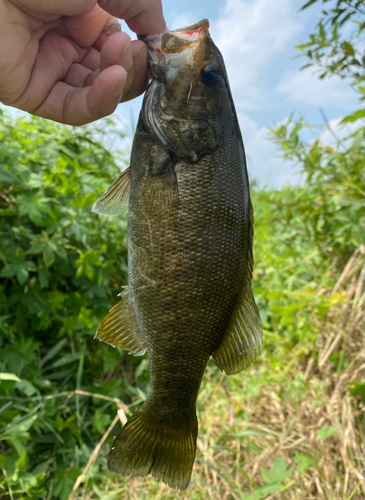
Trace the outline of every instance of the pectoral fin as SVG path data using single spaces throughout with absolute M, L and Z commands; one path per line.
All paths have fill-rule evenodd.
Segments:
M 223 339 L 220 345 L 213 355 L 213 358 L 220 369 L 224 371 L 229 375 L 239 373 L 250 365 L 259 353 L 262 343 L 262 329 L 260 315 L 250 286 L 242 292 L 232 316 L 230 323 Z
M 116 216 L 120 214 L 122 210 L 128 204 L 130 187 L 130 182 L 131 176 L 130 167 L 128 167 L 111 185 L 108 189 L 94 204 L 92 208 L 92 211 L 99 214 Z
M 155 151 L 152 157 L 151 165 L 149 167 L 148 180 L 145 185 L 146 192 L 144 200 L 147 206 L 155 212 L 162 214 L 169 213 L 170 210 L 176 208 L 178 203 L 178 184 L 176 174 L 174 168 L 173 161 L 169 152 L 158 146 L 156 146 Z
M 119 347 L 135 355 L 143 355 L 146 349 L 142 340 L 137 332 L 136 324 L 132 315 L 128 292 L 124 292 L 122 295 L 122 300 L 111 309 L 108 315 L 104 318 L 97 331 L 95 337 L 99 337 L 100 340 L 115 347 Z
M 157 175 L 151 176 L 146 195 L 145 202 L 154 211 L 161 214 L 169 213 L 170 210 L 176 208 L 178 203 L 178 186 L 175 172 L 172 167 L 171 170 L 164 175 Z

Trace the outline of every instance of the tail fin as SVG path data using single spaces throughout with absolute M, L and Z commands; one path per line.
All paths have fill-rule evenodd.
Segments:
M 189 483 L 195 457 L 198 426 L 196 421 L 193 429 L 176 430 L 156 425 L 142 406 L 133 416 L 115 439 L 108 456 L 108 466 L 109 470 L 128 476 L 146 476 L 150 473 L 157 480 L 161 480 L 173 488 L 186 489 Z

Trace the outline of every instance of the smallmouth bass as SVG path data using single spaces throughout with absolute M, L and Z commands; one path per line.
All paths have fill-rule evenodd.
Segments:
M 100 325 L 97 334 L 101 340 L 139 356 L 148 350 L 150 365 L 150 390 L 146 400 L 115 439 L 108 457 L 109 469 L 125 475 L 144 476 L 149 474 L 173 487 L 184 489 L 188 486 L 195 457 L 198 428 L 196 402 L 201 382 L 208 361 L 211 355 L 219 368 L 229 374 L 237 373 L 248 367 L 258 354 L 262 341 L 262 327 L 251 286 L 253 263 L 253 216 L 243 144 L 222 56 L 210 37 L 208 20 L 204 20 L 192 26 L 158 35 L 140 37 L 147 45 L 152 78 L 145 95 L 132 149 L 130 165 L 95 204 L 93 210 L 100 214 L 118 215 L 129 197 L 128 252 L 129 285 L 122 298 Z

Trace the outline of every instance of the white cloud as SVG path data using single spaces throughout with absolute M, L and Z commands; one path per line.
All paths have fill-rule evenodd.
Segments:
M 189 0 L 178 5 L 165 1 L 165 8 L 170 29 L 180 28 L 194 23 L 204 16 L 210 17 L 212 38 L 221 51 L 224 57 L 245 145 L 250 178 L 258 180 L 259 184 L 279 188 L 285 185 L 301 182 L 297 166 L 281 158 L 279 148 L 267 138 L 268 131 L 265 125 L 282 122 L 295 107 L 298 112 L 305 115 L 310 122 L 318 122 L 318 108 L 333 106 L 329 118 L 346 114 L 346 109 L 352 109 L 356 100 L 352 91 L 345 82 L 335 78 L 322 80 L 309 69 L 300 72 L 298 68 L 305 61 L 293 61 L 294 50 L 293 46 L 304 42 L 319 19 L 320 9 L 315 7 L 299 14 L 300 3 L 289 0 L 227 0 L 219 4 L 217 0 L 207 6 L 207 0 L 203 0 L 196 9 L 193 0 Z M 327 130 L 321 137 L 326 144 L 333 144 L 335 140 Z M 128 118 L 127 110 L 123 107 L 122 116 Z M 133 109 L 140 107 L 133 101 Z M 337 126 L 339 119 L 332 125 Z M 308 141 L 313 138 L 309 134 Z
M 222 52 L 227 68 L 233 93 L 249 108 L 255 107 L 260 108 L 268 93 L 263 80 L 270 78 L 269 70 L 274 56 L 277 55 L 287 47 L 294 34 L 301 30 L 298 21 L 296 11 L 291 0 L 283 0 L 276 2 L 269 0 L 228 0 L 219 18 L 211 24 L 211 31 L 213 39 Z
M 268 139 L 268 128 L 260 126 L 246 114 L 239 112 L 238 117 L 245 146 L 248 170 L 250 179 L 255 179 L 258 183 L 260 187 L 268 186 L 272 188 L 281 188 L 287 185 L 300 184 L 304 183 L 304 178 L 300 171 L 300 167 L 297 163 L 285 160 L 281 156 L 281 152 L 280 148 Z M 341 125 L 342 116 L 337 118 L 329 120 L 327 124 L 323 126 L 323 130 L 317 137 L 323 145 L 330 146 L 336 148 L 338 140 L 342 140 L 364 125 L 359 122 Z M 307 138 L 310 142 L 316 140 L 309 134 Z M 347 147 L 351 144 L 342 143 L 342 149 Z M 288 122 L 286 118 L 276 125 Z
M 280 150 L 273 142 L 268 139 L 268 129 L 265 127 L 259 127 L 256 122 L 243 113 L 239 112 L 238 117 L 245 147 L 248 170 L 250 179 L 255 179 L 261 187 L 268 186 L 278 188 L 291 184 L 300 182 L 300 176 L 297 168 L 294 163 L 280 158 Z
M 293 37 L 301 31 L 296 8 L 291 0 L 282 0 L 275 2 L 271 0 L 226 0 L 216 19 L 211 19 L 210 31 L 214 41 L 221 51 L 225 61 L 244 141 L 250 178 L 257 180 L 261 186 L 279 187 L 299 181 L 292 164 L 280 158 L 278 147 L 267 139 L 268 131 L 266 127 L 260 127 L 256 121 L 247 115 L 250 110 L 266 109 L 273 92 L 270 69 L 280 55 L 294 44 Z M 197 22 L 196 16 L 191 12 L 170 13 L 169 29 L 175 29 Z M 273 121 L 269 118 L 268 123 Z
M 354 123 L 349 123 L 345 125 L 341 125 L 342 117 L 334 119 L 330 120 L 326 125 L 325 129 L 319 136 L 319 141 L 324 145 L 332 146 L 336 147 L 338 140 L 342 140 L 346 138 L 357 130 L 365 124 L 358 121 Z M 343 146 L 347 147 L 344 143 Z
M 352 106 L 354 102 L 354 91 L 349 87 L 348 83 L 335 76 L 331 78 L 319 79 L 318 74 L 308 68 L 306 71 L 287 71 L 283 76 L 279 84 L 276 89 L 280 94 L 284 95 L 286 99 L 293 103 L 300 103 L 313 106 L 338 106 L 340 101 L 341 106 Z

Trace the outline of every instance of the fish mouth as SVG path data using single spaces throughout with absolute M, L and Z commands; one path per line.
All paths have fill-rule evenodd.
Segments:
M 187 27 L 154 35 L 138 35 L 138 39 L 142 40 L 147 45 L 148 51 L 148 58 L 153 74 L 156 72 L 156 66 L 162 67 L 171 66 L 179 66 L 188 64 L 192 64 L 195 54 L 207 36 L 209 36 L 209 22 L 206 18 L 195 24 Z

